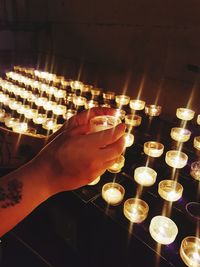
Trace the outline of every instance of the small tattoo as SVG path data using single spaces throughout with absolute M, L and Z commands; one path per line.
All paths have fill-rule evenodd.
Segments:
M 7 185 L 7 188 L 1 187 L 0 188 L 0 206 L 1 208 L 5 208 L 16 205 L 17 204 L 21 201 L 22 197 L 22 189 L 23 185 L 22 182 L 19 181 L 15 179 L 10 181 L 9 181 Z

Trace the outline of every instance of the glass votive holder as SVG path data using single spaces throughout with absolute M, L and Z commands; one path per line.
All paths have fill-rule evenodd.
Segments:
M 77 111 L 74 109 L 67 109 L 66 113 L 64 115 L 63 113 L 63 118 L 66 120 L 68 120 L 72 117 L 77 114 Z
M 95 185 L 100 181 L 101 177 L 102 176 L 98 176 L 98 177 L 88 184 L 89 185 L 91 186 Z
M 136 127 L 140 125 L 142 120 L 141 116 L 137 115 L 129 114 L 125 116 L 125 123 L 130 126 L 132 127 Z
M 99 106 L 98 101 L 92 100 L 88 100 L 90 101 L 86 101 L 85 105 L 85 109 L 89 109 L 94 107 L 98 107 Z
M 12 128 L 14 125 L 19 123 L 19 119 L 17 118 L 10 117 L 6 117 L 4 121 L 6 126 L 9 128 Z
M 125 118 L 126 112 L 125 110 L 120 109 L 116 109 L 115 116 L 116 117 L 120 118 L 122 120 Z
M 125 95 L 116 95 L 115 98 L 115 100 L 118 106 L 124 106 L 129 104 L 130 98 L 129 96 Z
M 55 98 L 65 98 L 66 96 L 66 91 L 64 90 L 58 89 L 54 94 Z
M 36 124 L 44 124 L 47 119 L 47 114 L 44 114 L 38 113 L 36 117 L 33 117 L 33 122 Z
M 115 92 L 111 91 L 108 91 L 103 93 L 103 97 L 104 101 L 110 101 L 115 99 Z
M 170 134 L 172 139 L 178 142 L 187 142 L 190 138 L 191 135 L 191 131 L 187 130 L 189 129 L 179 128 L 181 127 L 176 127 L 171 129 L 171 134 Z
M 28 128 L 28 124 L 25 122 L 20 122 L 15 124 L 14 124 L 12 128 L 13 132 L 20 133 L 26 133 Z
M 79 96 L 75 96 L 74 95 L 73 100 L 74 105 L 79 107 L 80 106 L 84 106 L 87 100 L 85 97 Z
M 108 171 L 112 173 L 119 173 L 124 166 L 125 161 L 125 157 L 123 155 L 119 155 L 121 156 L 116 160 L 114 164 L 110 166 L 107 170 Z
M 190 175 L 195 179 L 199 181 L 200 181 L 200 161 L 195 161 L 197 162 L 194 162 L 191 164 Z
M 46 103 L 45 101 L 43 108 L 44 106 L 44 110 L 49 111 L 53 110 L 57 105 L 58 104 L 54 101 L 47 101 Z
M 145 114 L 149 116 L 155 117 L 160 115 L 162 110 L 162 107 L 158 105 L 146 105 L 145 108 Z
M 198 202 L 189 202 L 188 204 L 187 202 L 186 208 L 185 206 L 188 215 L 190 219 L 194 222 L 198 222 L 199 221 L 200 223 L 200 203 Z
M 103 116 L 99 116 L 93 117 L 90 121 L 90 131 L 92 132 L 96 132 L 112 128 L 118 125 L 121 121 L 120 119 L 115 117 L 116 116 L 104 115 Z
M 194 236 L 190 236 L 186 237 L 182 240 L 180 248 L 180 255 L 184 263 L 189 267 L 199 267 L 200 265 L 200 238 L 198 238 Z
M 30 111 L 30 106 L 28 105 L 22 105 L 17 108 L 17 112 L 20 114 L 25 114 L 29 109 Z
M 181 168 L 185 167 L 187 163 L 188 159 L 188 156 L 184 153 L 180 151 L 175 150 L 171 150 L 167 152 L 165 158 L 166 163 L 171 167 L 180 169 Z
M 154 240 L 160 244 L 167 245 L 173 242 L 174 242 L 175 239 L 178 233 L 178 228 L 174 222 L 170 218 L 163 216 L 155 216 L 151 221 L 149 229 L 151 236 Z
M 193 119 L 195 114 L 196 113 L 192 110 L 187 108 L 177 108 L 176 113 L 177 118 L 178 118 L 182 120 L 188 121 Z
M 163 154 L 164 150 L 164 145 L 158 142 L 154 141 L 148 141 L 150 142 L 145 142 L 144 145 L 144 153 L 149 156 L 152 157 L 159 157 Z
M 115 206 L 119 205 L 122 201 L 124 197 L 125 191 L 124 187 L 119 184 L 114 182 L 109 182 L 111 183 L 106 183 L 102 188 L 102 198 L 110 205 Z
M 129 147 L 133 145 L 134 141 L 134 135 L 130 133 L 126 133 L 124 134 L 125 142 L 125 147 Z
M 83 82 L 79 81 L 72 81 L 71 83 L 71 87 L 73 91 L 76 90 L 82 90 L 83 86 L 84 86 Z
M 38 113 L 38 110 L 36 109 L 28 109 L 24 114 L 25 118 L 29 119 L 33 119 L 33 118 L 37 117 Z
M 39 97 L 35 99 L 35 104 L 39 107 L 43 107 L 48 100 L 46 97 Z
M 182 197 L 183 191 L 183 186 L 179 183 L 175 181 L 171 180 L 163 180 L 159 183 L 158 188 L 158 192 L 160 196 L 164 199 L 168 201 L 175 202 L 173 201 L 177 201 Z
M 134 179 L 136 182 L 142 186 L 151 186 L 156 182 L 157 172 L 151 168 L 145 166 L 143 167 L 139 167 L 134 170 Z
M 129 105 L 131 109 L 135 110 L 139 110 L 137 111 L 142 110 L 143 110 L 145 106 L 145 101 L 137 99 L 133 99 L 132 101 L 131 99 Z
M 136 198 L 129 198 L 131 199 L 127 199 L 124 204 L 124 208 L 123 211 L 126 218 L 130 221 L 134 223 L 139 223 L 143 222 L 146 218 L 148 214 L 149 210 L 149 208 L 148 204 L 144 201 L 140 199 Z
M 50 119 L 46 119 L 44 123 L 42 125 L 43 128 L 47 130 L 52 130 L 56 128 L 57 124 L 57 120 L 52 118 L 48 118 Z
M 197 117 L 197 124 L 200 125 L 200 113 Z
M 60 116 L 58 115 L 62 115 L 66 114 L 67 109 L 65 105 L 55 105 L 53 108 L 53 112 L 54 114 Z
M 196 148 L 198 150 L 200 150 L 200 136 L 195 136 L 197 137 L 194 137 L 193 145 L 195 149 Z

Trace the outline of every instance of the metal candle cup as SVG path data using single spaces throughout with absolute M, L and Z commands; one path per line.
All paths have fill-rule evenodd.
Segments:
M 195 114 L 196 113 L 192 110 L 187 108 L 178 108 L 176 111 L 176 115 L 178 119 L 179 117 L 179 119 L 188 121 L 193 119 Z
M 121 185 L 113 182 L 105 184 L 102 188 L 102 197 L 109 205 L 113 205 L 114 206 L 119 205 L 123 199 L 125 192 L 124 188 Z
M 183 191 L 183 186 L 179 183 L 175 181 L 171 180 L 163 180 L 159 183 L 158 188 L 158 192 L 160 196 L 164 199 L 168 201 L 175 202 L 173 201 L 177 201 L 182 197 Z
M 191 133 L 192 132 L 188 130 L 183 128 L 175 127 L 176 128 L 172 128 L 171 131 L 171 138 L 176 141 L 179 142 L 186 142 L 190 139 Z
M 135 223 L 139 223 L 143 222 L 146 218 L 148 214 L 149 208 L 148 204 L 144 201 L 140 199 L 134 198 L 129 198 L 131 199 L 127 199 L 124 204 L 124 208 L 123 211 L 126 218 L 130 221 Z
M 163 216 L 155 216 L 151 221 L 149 229 L 151 235 L 154 240 L 160 244 L 167 245 L 173 242 L 174 242 L 175 239 L 178 233 L 178 229 L 176 225 L 170 218 Z
M 171 150 L 167 152 L 165 158 L 166 163 L 170 166 L 174 168 L 182 168 L 186 165 L 188 160 L 188 156 L 184 153 L 176 150 Z
M 145 142 L 144 145 L 144 153 L 149 156 L 152 157 L 160 157 L 163 153 L 164 149 L 164 145 L 158 142 L 152 141 L 148 141 L 150 142 Z

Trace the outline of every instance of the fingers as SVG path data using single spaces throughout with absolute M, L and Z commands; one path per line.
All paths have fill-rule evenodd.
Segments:
M 67 136 L 73 136 L 87 134 L 89 130 L 89 126 L 87 123 L 86 125 L 82 125 L 74 128 L 74 129 L 68 131 L 68 129 L 66 132 Z

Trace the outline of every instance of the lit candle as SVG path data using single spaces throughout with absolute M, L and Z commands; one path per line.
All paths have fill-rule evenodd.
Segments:
M 193 178 L 199 181 L 200 181 L 200 161 L 195 161 L 197 162 L 193 162 L 191 165 L 191 168 L 190 173 Z
M 15 124 L 14 124 L 12 128 L 14 132 L 19 133 L 26 133 L 28 128 L 28 124 L 25 122 L 20 122 Z
M 200 113 L 197 117 L 197 124 L 200 125 Z
M 184 263 L 189 267 L 199 267 L 200 265 L 200 238 L 198 238 L 194 236 L 189 236 L 185 238 L 182 241 L 180 249 L 180 255 Z
M 25 118 L 30 119 L 36 118 L 38 114 L 38 110 L 36 109 L 28 109 L 24 114 Z
M 116 99 L 115 98 L 115 92 L 109 91 L 103 93 L 103 97 L 104 101 L 108 101 Z
M 188 121 L 193 119 L 195 114 L 196 113 L 192 110 L 187 108 L 178 108 L 176 111 L 176 115 L 178 119 L 179 117 L 179 119 Z
M 19 123 L 19 119 L 18 118 L 6 117 L 5 120 L 5 124 L 8 128 L 12 128 L 15 124 Z
M 54 96 L 57 98 L 65 98 L 66 96 L 66 91 L 64 90 L 59 89 L 59 91 L 58 89 L 55 93 L 54 91 Z
M 92 90 L 91 88 L 91 93 L 93 98 L 95 98 L 101 95 L 102 89 L 100 88 L 93 88 Z
M 135 223 L 139 223 L 143 222 L 146 218 L 148 214 L 149 210 L 149 208 L 148 204 L 144 201 L 140 199 L 134 198 L 129 198 L 131 199 L 127 199 L 124 204 L 124 209 L 123 209 L 125 217 L 130 221 Z
M 164 150 L 164 145 L 158 142 L 152 141 L 148 141 L 150 142 L 145 142 L 144 145 L 144 153 L 149 156 L 152 157 L 159 157 L 163 154 Z
M 4 109 L 0 109 L 0 121 L 1 123 L 5 115 L 5 110 Z
M 98 177 L 88 184 L 88 185 L 93 186 L 91 185 L 96 185 L 100 180 L 101 176 L 98 176 Z
M 141 116 L 137 115 L 129 114 L 125 116 L 125 123 L 132 127 L 136 127 L 140 125 L 142 120 Z
M 66 120 L 67 120 L 74 116 L 75 114 L 76 116 L 77 111 L 73 109 L 68 109 L 66 112 L 66 114 L 63 114 L 63 118 Z
M 113 182 L 105 184 L 102 188 L 102 198 L 110 205 L 111 205 L 115 206 L 120 204 L 123 199 L 125 191 L 123 187 L 120 184 L 116 183 Z
M 130 101 L 129 105 L 131 109 L 136 110 L 143 110 L 145 106 L 145 101 L 140 100 L 136 99 L 137 100 L 133 99 L 135 100 L 130 100 Z
M 146 105 L 145 108 L 145 114 L 151 116 L 159 116 L 161 112 L 162 108 L 161 106 L 155 105 Z
M 122 121 L 125 117 L 126 113 L 127 112 L 121 109 L 116 109 L 115 116 L 121 119 Z
M 166 153 L 166 155 L 165 160 L 168 165 L 174 168 L 182 168 L 186 165 L 188 160 L 188 156 L 184 153 L 180 151 L 175 150 L 171 150 Z
M 74 96 L 73 99 L 73 103 L 77 106 L 84 106 L 87 100 L 85 97 L 78 96 Z
M 173 202 L 178 200 L 182 197 L 183 191 L 183 186 L 179 183 L 175 181 L 171 180 L 163 180 L 159 183 L 158 188 L 158 192 L 161 197 L 166 200 L 169 201 Z
M 121 123 L 121 121 L 120 119 L 113 116 L 105 115 L 101 116 L 99 116 L 93 117 L 90 121 L 90 131 L 92 132 L 96 132 L 104 130 L 115 127 L 117 125 L 120 123 Z
M 78 81 L 73 81 L 72 80 L 71 85 L 72 90 L 82 90 L 82 89 L 84 85 L 82 82 Z
M 118 105 L 119 106 L 128 105 L 130 100 L 130 97 L 126 95 L 117 95 L 116 97 L 115 95 L 115 100 Z
M 151 168 L 144 166 L 146 167 L 139 167 L 135 169 L 134 174 L 134 178 L 137 183 L 143 186 L 150 186 L 154 184 L 156 180 L 157 174 L 158 173 Z
M 107 170 L 112 173 L 119 173 L 123 167 L 125 162 L 125 160 L 124 156 L 120 155 L 120 157 L 116 160 L 114 164 L 110 166 Z
M 193 144 L 194 148 L 197 148 L 195 149 L 200 150 L 200 136 L 196 136 L 195 138 L 194 136 L 194 140 Z
M 171 131 L 171 138 L 176 141 L 181 142 L 186 142 L 190 139 L 191 133 L 192 132 L 188 130 L 183 128 L 175 127 L 176 128 L 172 128 Z
M 54 109 L 57 105 L 58 104 L 54 101 L 48 101 L 44 103 L 44 106 L 43 106 L 46 111 L 49 111 Z
M 42 125 L 43 128 L 47 130 L 52 130 L 56 128 L 57 124 L 57 120 L 52 118 L 48 119 L 46 119 L 44 123 Z
M 93 100 L 90 100 L 86 102 L 85 105 L 85 109 L 89 109 L 94 107 L 98 107 L 99 105 L 97 101 Z
M 178 229 L 176 225 L 170 218 L 163 216 L 155 216 L 151 221 L 149 229 L 152 238 L 160 244 L 167 245 L 173 242 L 174 242 L 175 239 L 178 233 Z
M 45 123 L 46 119 L 47 119 L 47 115 L 45 114 L 39 114 L 41 113 L 37 114 L 37 116 L 35 117 L 33 117 L 33 122 L 36 124 L 41 124 Z
M 17 112 L 20 114 L 25 114 L 29 109 L 30 111 L 30 106 L 28 105 L 22 105 L 17 108 Z
M 130 133 L 126 133 L 124 134 L 125 140 L 125 147 L 129 147 L 133 145 L 134 141 L 134 135 Z
M 66 106 L 62 105 L 55 105 L 53 108 L 53 113 L 56 115 L 62 115 L 66 114 L 67 109 Z

